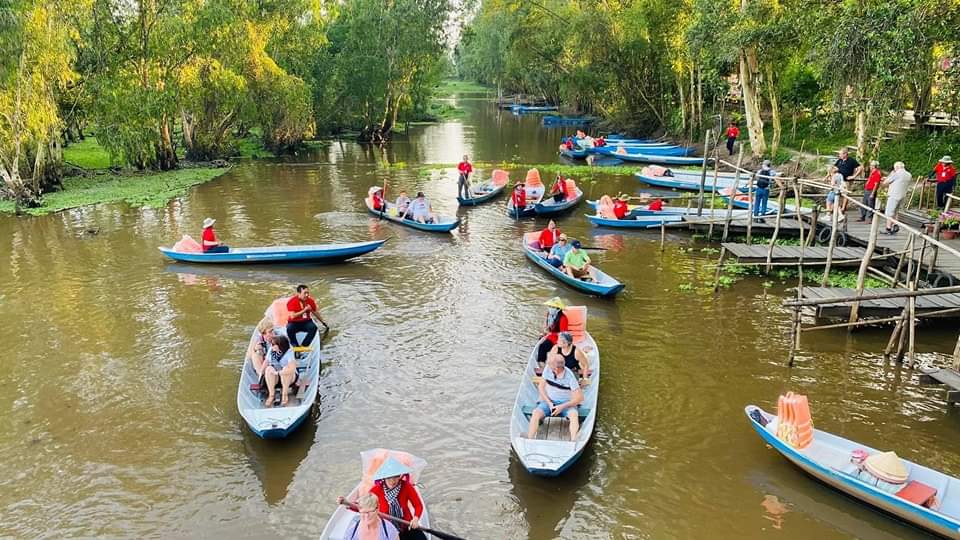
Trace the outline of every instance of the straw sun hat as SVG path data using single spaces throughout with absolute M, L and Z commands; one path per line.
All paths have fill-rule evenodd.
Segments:
M 546 306 L 555 308 L 563 310 L 568 306 L 564 302 L 560 297 L 554 297 L 543 304 Z
M 394 457 L 389 457 L 378 469 L 374 475 L 372 480 L 379 480 L 411 473 L 412 470 L 398 461 Z
M 207 217 L 209 218 L 205 218 L 202 224 L 202 228 L 208 228 L 213 226 L 216 221 L 215 219 L 211 218 Z
M 875 454 L 867 457 L 864 463 L 865 468 L 872 474 L 880 479 L 893 484 L 900 484 L 906 482 L 909 473 L 903 462 L 894 451 Z

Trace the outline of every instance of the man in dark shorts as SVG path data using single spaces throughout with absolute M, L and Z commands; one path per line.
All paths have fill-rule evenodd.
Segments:
M 287 309 L 289 316 L 286 328 L 286 334 L 293 347 L 310 346 L 319 329 L 312 319 L 315 317 L 321 321 L 316 302 L 310 295 L 308 286 L 302 284 L 297 286 L 297 293 L 288 300 Z M 305 332 L 306 336 L 302 342 L 297 339 L 297 332 Z
M 849 190 L 849 183 L 852 179 L 860 176 L 863 171 L 863 167 L 855 158 L 850 157 L 846 148 L 839 151 L 839 157 L 835 162 L 833 166 L 836 171 L 843 175 L 844 180 L 847 184 Z M 840 211 L 843 212 L 846 210 L 846 199 L 841 199 L 840 205 Z

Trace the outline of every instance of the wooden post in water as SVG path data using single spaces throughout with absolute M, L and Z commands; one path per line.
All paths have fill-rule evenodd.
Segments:
M 910 317 L 909 302 L 907 302 L 903 309 L 902 314 L 903 326 L 901 326 L 898 338 L 898 343 L 896 355 L 896 361 L 901 362 L 903 358 L 903 353 L 906 335 L 910 330 L 905 327 L 912 322 L 912 318 Z M 910 286 L 912 282 L 913 270 L 913 260 L 912 256 L 915 245 L 915 238 L 912 234 L 908 240 L 907 278 L 905 283 Z
M 823 277 L 821 282 L 821 286 L 826 287 L 828 284 L 829 274 L 833 257 L 833 253 L 836 243 L 840 204 L 843 195 L 839 193 L 834 202 L 831 220 L 831 233 Z
M 752 243 L 752 226 L 754 219 L 754 209 L 756 204 L 755 197 L 754 185 L 756 177 L 756 172 L 748 178 L 748 214 L 746 238 L 746 242 L 748 245 Z M 734 193 L 731 198 L 735 195 Z
M 778 196 L 778 210 L 774 230 L 768 247 L 768 251 L 766 261 L 765 274 L 769 274 L 771 269 L 772 257 L 780 228 L 786 202 L 786 191 L 785 186 L 781 186 Z
M 955 370 L 960 370 L 960 336 L 958 336 L 957 344 L 956 344 L 953 356 L 952 367 Z
M 795 194 L 796 217 L 799 228 L 799 243 L 801 247 L 804 246 L 805 238 L 805 233 L 804 224 L 802 216 L 802 184 L 795 179 L 792 182 L 794 194 Z
M 711 206 L 710 219 L 707 239 L 712 240 L 714 225 L 716 214 L 714 210 L 718 178 L 719 156 L 717 151 L 714 161 L 714 169 L 710 202 L 711 202 Z
M 728 197 L 727 212 L 722 239 L 723 243 L 727 241 L 733 213 L 733 208 L 734 198 L 738 190 L 741 171 L 740 167 L 741 167 L 743 156 L 743 145 L 741 145 L 738 154 L 736 169 L 735 181 L 731 189 L 730 197 Z
M 793 368 L 796 353 L 800 346 L 800 337 L 802 332 L 801 323 L 802 320 L 800 310 L 803 309 L 799 306 L 795 306 L 793 312 L 791 330 L 791 339 L 790 348 L 788 356 L 788 366 Z
M 810 230 L 807 236 L 806 246 L 813 246 L 817 235 L 817 229 L 819 222 L 820 206 L 819 202 L 815 202 L 814 208 L 812 212 Z
M 910 326 L 909 329 L 909 344 L 907 365 L 911 368 L 914 366 L 915 358 L 915 348 L 916 314 L 916 297 L 912 296 L 908 298 Z M 927 243 L 926 238 L 922 238 L 921 250 L 917 260 L 916 271 L 910 283 L 910 291 L 916 291 L 918 287 L 919 279 L 923 265 L 922 264 Z
M 665 241 L 666 222 L 661 220 L 661 228 L 660 226 L 661 232 L 660 243 L 660 247 L 661 253 L 664 249 L 665 243 Z
M 863 292 L 866 274 L 872 260 L 872 255 L 875 249 L 879 230 L 880 216 L 879 212 L 873 212 L 873 216 L 868 244 L 866 248 L 866 252 L 861 262 L 859 269 L 856 286 L 857 295 L 860 296 Z M 848 322 L 853 323 L 858 320 L 859 302 L 854 302 L 851 307 L 850 317 Z M 852 332 L 854 327 L 850 326 L 848 330 Z
M 893 275 L 894 279 L 892 286 L 894 288 L 898 287 L 900 273 L 904 262 L 910 258 L 913 254 L 912 242 L 913 236 L 911 235 L 906 240 L 895 271 Z M 909 281 L 909 273 L 905 282 Z
M 709 145 L 712 133 L 712 129 L 707 129 L 705 137 L 705 141 L 703 155 L 703 161 L 698 198 L 698 210 L 697 214 L 699 218 L 702 214 L 704 202 L 704 193 L 705 189 L 707 165 L 709 153 Z
M 718 293 L 720 276 L 724 262 L 726 257 L 727 251 L 725 247 L 721 248 L 721 253 L 718 262 L 715 275 L 715 281 L 713 289 L 714 293 Z

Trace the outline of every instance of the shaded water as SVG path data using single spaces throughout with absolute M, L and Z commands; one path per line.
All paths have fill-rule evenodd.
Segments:
M 784 284 L 748 278 L 714 298 L 695 289 L 710 277 L 706 253 L 685 234 L 673 235 L 661 253 L 658 233 L 619 233 L 591 228 L 577 211 L 559 221 L 563 230 L 609 250 L 595 259 L 628 287 L 614 302 L 588 298 L 565 288 L 527 262 L 516 246 L 522 233 L 543 226 L 543 222 L 509 220 L 504 200 L 458 212 L 453 171 L 420 175 L 420 164 L 456 162 L 464 152 L 476 160 L 553 161 L 560 132 L 540 129 L 536 118 L 519 119 L 479 101 L 466 101 L 470 115 L 459 122 L 416 128 L 383 151 L 345 143 L 292 159 L 244 164 L 158 211 L 106 204 L 41 218 L 0 218 L 0 313 L 12 351 L 0 367 L 1 403 L 0 537 L 108 537 L 307 538 L 318 536 L 338 494 L 346 494 L 358 480 L 360 450 L 380 446 L 409 450 L 431 463 L 422 478 L 437 527 L 472 539 L 633 538 L 850 538 L 911 538 L 923 535 L 807 479 L 759 440 L 742 414 L 748 402 L 772 409 L 778 394 L 792 388 L 810 394 L 816 426 L 952 473 L 960 473 L 960 459 L 955 452 L 960 415 L 945 408 L 937 388 L 920 387 L 911 372 L 881 362 L 887 332 L 809 334 L 795 368 L 785 368 L 789 315 L 781 306 Z M 589 328 L 600 347 L 604 371 L 595 440 L 578 464 L 559 480 L 533 478 L 511 456 L 508 434 L 511 408 L 523 366 L 541 324 L 542 302 L 555 295 L 589 306 Z M 249 333 L 269 302 L 301 282 L 310 284 L 334 330 L 325 345 L 319 416 L 286 441 L 260 441 L 242 424 L 235 405 L 238 372 Z M 168 263 L 155 248 L 197 233 L 205 216 L 217 217 L 221 237 L 235 245 L 311 243 L 391 238 L 383 249 L 348 264 L 332 266 L 203 267 Z M 463 224 L 450 235 L 428 235 L 368 217 L 361 201 L 368 187 L 387 179 L 392 191 L 423 189 L 439 212 L 460 214 Z M 951 332 L 920 330 L 921 350 L 951 350 Z M 598 176 L 595 191 L 639 190 L 633 179 Z

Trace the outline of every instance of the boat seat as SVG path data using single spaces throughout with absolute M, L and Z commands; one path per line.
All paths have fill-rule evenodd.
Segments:
M 536 405 L 526 405 L 522 407 L 522 412 L 526 417 L 530 417 L 535 409 L 536 409 Z M 580 419 L 584 419 L 590 414 L 590 409 L 582 406 L 578 410 Z
M 591 379 L 587 378 L 580 378 L 579 381 L 581 388 L 588 386 L 591 383 Z M 539 385 L 540 381 L 542 380 L 542 376 L 536 376 L 531 379 L 534 385 Z
M 915 480 L 911 480 L 905 487 L 896 493 L 897 496 L 906 500 L 925 507 L 931 507 L 934 502 L 937 491 L 935 488 Z

